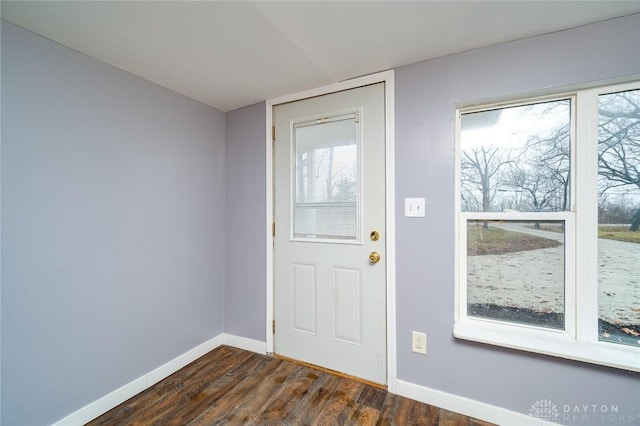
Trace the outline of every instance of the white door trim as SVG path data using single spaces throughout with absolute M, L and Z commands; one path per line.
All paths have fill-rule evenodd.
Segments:
M 386 180 L 386 223 L 387 245 L 386 249 L 387 259 L 386 279 L 387 345 L 387 384 L 389 392 L 396 393 L 397 382 L 396 349 L 396 308 L 395 285 L 395 167 L 394 122 L 394 72 L 392 70 L 341 82 L 326 86 L 271 99 L 266 101 L 266 189 L 266 266 L 266 347 L 267 353 L 273 353 L 274 347 L 272 329 L 272 322 L 274 318 L 273 251 L 272 225 L 274 221 L 273 214 L 273 156 L 272 145 L 273 107 L 280 104 L 355 88 L 381 82 L 385 82 L 386 158 L 385 176 Z

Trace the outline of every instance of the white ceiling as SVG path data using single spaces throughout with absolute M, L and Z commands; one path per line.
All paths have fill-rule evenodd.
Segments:
M 0 2 L 2 18 L 59 43 L 224 111 L 228 111 L 263 100 L 457 52 L 570 28 L 598 21 L 640 12 L 640 1 L 299 1 L 295 2 L 247 1 L 4 1 Z

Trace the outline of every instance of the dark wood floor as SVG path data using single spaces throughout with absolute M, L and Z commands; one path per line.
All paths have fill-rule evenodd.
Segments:
M 489 423 L 388 393 L 383 389 L 288 361 L 222 345 L 160 382 L 89 423 L 89 425 L 246 425 L 390 425 L 489 426 Z

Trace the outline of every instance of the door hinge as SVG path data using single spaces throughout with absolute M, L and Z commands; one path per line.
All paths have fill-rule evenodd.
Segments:
M 274 221 L 272 224 L 272 236 L 275 237 L 276 233 L 276 225 Z
M 276 130 L 275 126 L 272 126 L 272 141 L 275 142 L 276 136 Z
M 272 334 L 275 334 L 276 330 L 276 323 L 275 318 L 272 322 Z

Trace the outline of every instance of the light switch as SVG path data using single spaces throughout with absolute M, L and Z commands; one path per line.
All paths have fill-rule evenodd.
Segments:
M 405 217 L 425 217 L 425 198 L 405 198 Z

